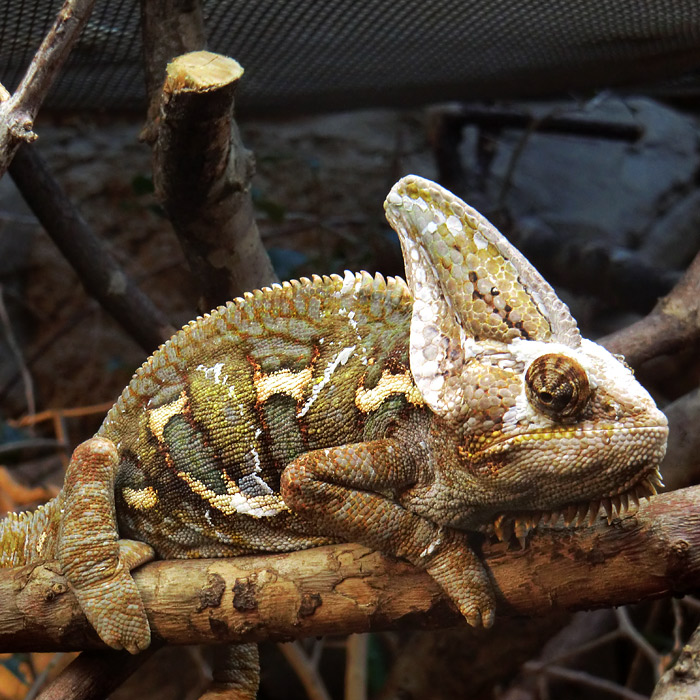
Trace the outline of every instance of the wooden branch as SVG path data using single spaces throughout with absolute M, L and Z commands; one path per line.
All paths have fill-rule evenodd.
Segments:
M 93 233 L 78 210 L 51 174 L 46 163 L 34 147 L 25 144 L 18 150 L 9 170 L 10 174 L 23 197 L 49 235 L 75 270 L 87 292 L 96 299 L 139 345 L 149 354 L 174 333 L 174 329 L 166 318 L 140 289 L 112 255 L 104 242 Z
M 429 628 L 463 624 L 459 615 L 426 573 L 355 544 L 342 544 L 298 552 L 215 560 L 157 561 L 138 570 L 134 575 L 145 603 L 155 639 L 172 644 L 216 643 L 275 640 L 396 628 Z M 499 615 L 544 615 L 554 611 L 597 608 L 625 604 L 656 597 L 682 594 L 700 587 L 700 486 L 658 496 L 641 506 L 638 516 L 629 516 L 608 526 L 602 519 L 592 527 L 576 529 L 546 529 L 535 536 L 525 550 L 488 542 L 483 551 L 496 585 Z M 49 566 L 31 566 L 0 571 L 0 652 L 12 651 L 99 648 L 101 644 L 87 623 L 61 577 Z
M 561 115 L 553 111 L 549 113 L 536 115 L 531 110 L 504 105 L 490 106 L 473 103 L 455 103 L 427 109 L 427 133 L 435 157 L 439 182 L 448 189 L 458 193 L 466 190 L 469 177 L 463 165 L 460 151 L 464 128 L 471 124 L 490 135 L 497 134 L 506 129 L 516 129 L 536 133 L 570 134 L 576 136 L 607 140 L 634 142 L 643 137 L 644 129 L 637 124 L 591 118 L 585 114 Z M 522 252 L 528 257 L 526 250 Z
M 201 4 L 200 0 L 141 0 L 141 25 L 143 44 L 143 61 L 147 93 L 149 100 L 146 123 L 140 136 L 143 141 L 153 145 L 157 137 L 157 123 L 160 110 L 161 92 L 166 73 L 166 66 L 173 58 L 189 52 L 206 49 L 206 34 Z
M 700 424 L 700 387 L 691 391 L 663 408 L 669 422 L 669 436 L 666 454 L 661 469 L 664 478 L 664 482 L 669 489 L 679 489 L 700 483 L 700 432 L 698 428 Z
M 558 114 L 555 110 L 539 115 L 528 109 L 505 106 L 490 106 L 473 103 L 463 103 L 437 107 L 429 111 L 429 119 L 452 122 L 463 128 L 467 125 L 473 125 L 491 130 L 515 129 L 532 130 L 543 133 L 565 134 L 598 139 L 628 142 L 632 143 L 640 139 L 644 134 L 644 128 L 635 123 L 600 119 L 586 116 L 582 109 L 580 114 Z
M 37 138 L 33 130 L 35 120 L 42 103 L 81 32 L 91 13 L 95 0 L 66 0 L 55 21 L 36 53 L 19 85 L 13 95 L 8 97 L 7 91 L 3 88 L 0 95 L 0 177 L 5 173 L 19 145 L 24 142 L 30 142 Z
M 659 681 L 656 686 L 650 700 L 681 700 L 700 697 L 700 628 L 697 628 L 682 650 L 674 666 L 665 673 Z
M 691 344 L 697 345 L 700 341 L 700 252 L 695 258 L 679 282 L 667 296 L 663 297 L 646 317 L 622 330 L 597 340 L 612 352 L 624 354 L 627 361 L 632 367 L 637 367 L 650 358 L 666 354 L 671 354 Z
M 105 698 L 148 660 L 160 646 L 154 644 L 142 654 L 132 655 L 125 651 L 104 650 L 84 652 L 70 663 L 56 678 L 43 688 L 37 700 L 92 700 L 99 698 Z
M 200 309 L 205 311 L 247 291 L 269 284 L 277 280 L 257 229 L 250 190 L 250 181 L 254 169 L 252 155 L 242 145 L 233 116 L 233 100 L 235 88 L 243 70 L 235 60 L 207 52 L 194 52 L 177 58 L 169 64 L 163 92 L 158 137 L 154 147 L 154 181 L 156 192 L 174 227 L 186 256 L 203 292 Z

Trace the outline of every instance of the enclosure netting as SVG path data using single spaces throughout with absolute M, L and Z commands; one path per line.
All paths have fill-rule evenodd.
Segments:
M 700 63 L 700 2 L 694 0 L 344 0 L 211 0 L 203 2 L 210 49 L 236 58 L 247 70 L 239 95 L 240 108 L 280 116 L 288 112 L 418 103 L 437 100 L 540 95 L 570 89 L 596 89 L 618 84 L 644 84 L 698 70 Z M 141 110 L 145 102 L 138 0 L 98 0 L 89 22 L 46 105 L 59 110 Z M 0 0 L 0 79 L 10 90 L 15 86 L 62 4 L 61 0 Z

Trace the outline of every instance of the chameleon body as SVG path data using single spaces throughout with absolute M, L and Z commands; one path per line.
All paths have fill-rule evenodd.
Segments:
M 129 569 L 154 557 L 219 557 L 254 552 L 294 550 L 340 540 L 357 541 L 418 565 L 434 577 L 472 625 L 493 623 L 494 595 L 486 570 L 467 542 L 470 530 L 524 538 L 540 520 L 562 515 L 570 522 L 592 520 L 602 507 L 609 517 L 655 492 L 667 434 L 666 419 L 621 360 L 581 335 L 567 308 L 538 273 L 487 220 L 441 186 L 412 175 L 396 183 L 385 204 L 388 219 L 400 236 L 408 282 L 362 273 L 304 279 L 250 293 L 190 323 L 163 345 L 136 373 L 94 437 L 75 449 L 60 496 L 34 513 L 9 517 L 0 526 L 0 563 L 5 566 L 57 558 L 89 621 L 108 645 L 136 652 L 150 643 L 149 625 Z

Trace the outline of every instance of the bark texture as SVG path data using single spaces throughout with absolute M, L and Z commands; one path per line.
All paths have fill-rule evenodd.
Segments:
M 155 639 L 172 644 L 183 644 L 275 640 L 396 628 L 423 629 L 464 624 L 459 615 L 428 575 L 405 563 L 390 559 L 357 544 L 342 544 L 298 552 L 215 560 L 158 561 L 145 566 L 134 574 L 145 603 Z M 531 616 L 625 604 L 667 595 L 679 595 L 697 589 L 700 584 L 700 486 L 655 497 L 636 514 L 614 521 L 610 527 L 602 518 L 592 527 L 543 529 L 524 551 L 513 545 L 486 543 L 483 550 L 497 589 L 499 616 L 522 615 Z M 80 612 L 63 579 L 49 566 L 26 567 L 0 571 L 0 651 L 47 650 L 97 648 L 102 646 Z
M 233 115 L 234 90 L 244 71 L 235 60 L 201 50 L 178 57 L 169 64 L 163 89 L 158 133 L 154 148 L 154 182 L 157 194 L 178 236 L 188 261 L 202 291 L 200 311 L 206 311 L 248 291 L 278 281 L 259 235 L 251 194 L 251 178 L 254 172 L 254 156 L 243 146 Z

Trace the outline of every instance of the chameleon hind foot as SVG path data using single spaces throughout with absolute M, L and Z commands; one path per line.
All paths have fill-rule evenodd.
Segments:
M 116 447 L 111 441 L 95 437 L 81 444 L 74 452 L 67 471 L 62 498 L 63 515 L 58 536 L 58 558 L 61 568 L 85 615 L 102 640 L 111 647 L 137 653 L 150 645 L 150 628 L 139 592 L 130 573 L 131 569 L 154 558 L 154 551 L 146 543 L 118 539 L 113 490 L 118 458 Z

